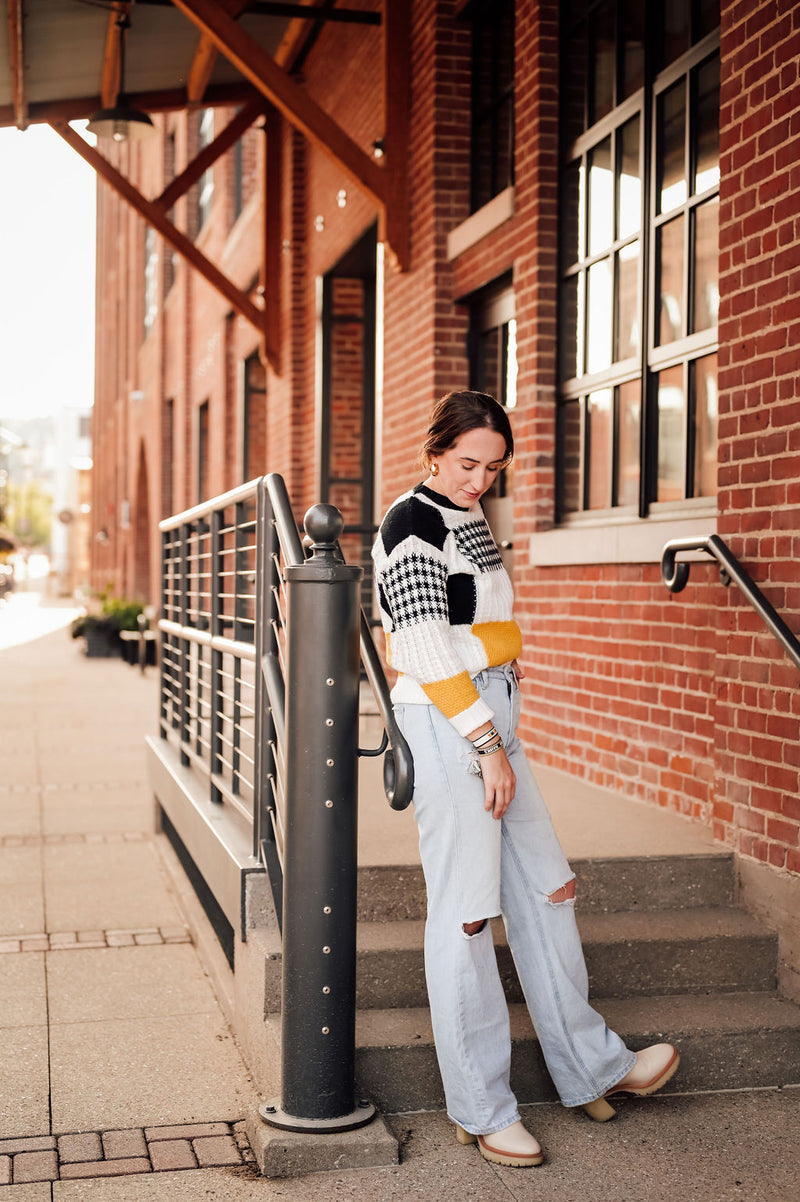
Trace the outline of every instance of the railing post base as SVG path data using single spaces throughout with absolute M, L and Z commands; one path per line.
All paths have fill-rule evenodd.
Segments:
M 288 1178 L 315 1172 L 370 1168 L 394 1165 L 400 1160 L 398 1142 L 380 1114 L 373 1113 L 371 1119 L 363 1125 L 343 1130 L 331 1130 L 325 1121 L 321 1124 L 314 1122 L 300 1130 L 272 1125 L 273 1114 L 264 1122 L 263 1106 L 260 1111 L 252 1108 L 245 1123 L 246 1132 L 259 1172 L 267 1178 Z
M 328 1119 L 308 1119 L 289 1114 L 282 1109 L 280 1097 L 275 1097 L 259 1107 L 259 1114 L 265 1123 L 285 1131 L 307 1134 L 329 1132 L 343 1132 L 357 1129 L 370 1123 L 375 1116 L 376 1110 L 373 1104 L 367 1101 L 362 1101 L 348 1114 Z

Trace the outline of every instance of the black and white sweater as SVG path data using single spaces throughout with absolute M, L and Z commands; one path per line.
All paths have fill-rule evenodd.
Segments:
M 372 553 L 382 622 L 386 638 L 388 663 L 400 673 L 392 694 L 393 702 L 436 704 L 461 735 L 467 735 L 492 717 L 492 711 L 479 695 L 472 678 L 482 670 L 512 661 L 521 653 L 521 633 L 512 615 L 513 588 L 479 503 L 465 510 L 422 484 L 399 497 L 386 514 Z

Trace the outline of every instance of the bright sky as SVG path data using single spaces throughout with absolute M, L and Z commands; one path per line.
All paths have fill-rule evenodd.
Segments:
M 93 400 L 94 340 L 95 176 L 90 167 L 47 126 L 35 125 L 22 134 L 14 129 L 0 129 L 0 368 L 0 419 L 47 416 L 65 405 L 87 406 Z

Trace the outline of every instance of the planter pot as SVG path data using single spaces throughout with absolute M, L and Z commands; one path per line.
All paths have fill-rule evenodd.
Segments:
M 102 630 L 93 630 L 89 629 L 84 636 L 85 644 L 85 656 L 90 657 L 120 657 L 120 642 L 117 636 Z

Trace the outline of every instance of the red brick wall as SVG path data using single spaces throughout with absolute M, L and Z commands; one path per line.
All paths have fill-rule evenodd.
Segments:
M 509 272 L 514 280 L 519 362 L 515 480 L 515 584 L 529 672 L 524 733 L 535 758 L 637 798 L 697 817 L 742 853 L 798 872 L 800 709 L 798 676 L 737 592 L 724 590 L 710 565 L 695 564 L 685 593 L 667 594 L 655 564 L 535 568 L 527 562 L 527 537 L 554 522 L 558 43 L 557 0 L 516 5 L 516 175 L 513 218 L 450 263 L 446 235 L 468 215 L 469 35 L 451 0 L 412 0 L 410 145 L 408 163 L 411 264 L 404 274 L 387 267 L 383 300 L 383 431 L 380 460 L 380 508 L 421 475 L 415 459 L 432 402 L 444 392 L 468 382 L 466 298 Z M 800 623 L 798 508 L 800 504 L 798 357 L 800 322 L 796 138 L 800 125 L 800 0 L 722 4 L 719 530 L 795 629 Z M 133 563 L 130 531 L 119 530 L 120 504 L 135 487 L 139 439 L 145 444 L 152 515 L 161 514 L 159 454 L 162 402 L 174 399 L 173 507 L 194 502 L 197 407 L 208 398 L 211 418 L 210 492 L 222 492 L 241 474 L 240 364 L 257 349 L 257 334 L 205 282 L 182 264 L 148 339 L 142 334 L 142 227 L 100 186 L 95 521 L 109 527 L 109 544 L 95 544 L 95 582 L 129 588 Z M 338 166 L 281 121 L 283 212 L 281 372 L 267 371 L 266 468 L 285 474 L 299 514 L 318 497 L 317 284 L 377 218 L 373 206 Z M 303 84 L 367 152 L 383 132 L 379 30 L 326 25 L 303 68 Z M 262 133 L 246 138 L 246 202 L 238 222 L 232 223 L 232 154 L 215 165 L 215 208 L 199 244 L 244 289 L 252 288 L 260 259 Z M 120 163 L 155 195 L 164 184 L 162 147 L 120 152 Z M 193 136 L 193 121 L 180 113 L 158 121 L 176 131 L 176 170 L 182 170 Z M 185 229 L 191 205 L 185 199 L 176 206 L 177 224 Z
M 793 629 L 800 627 L 800 283 L 797 243 L 800 232 L 799 172 L 796 141 L 800 130 L 800 3 L 773 1 L 755 6 L 744 3 L 725 5 L 722 16 L 720 243 L 721 297 L 719 327 L 720 403 L 719 530 Z M 733 589 L 723 603 L 724 636 L 717 665 L 715 834 L 747 855 L 800 872 L 800 678 L 760 620 Z

